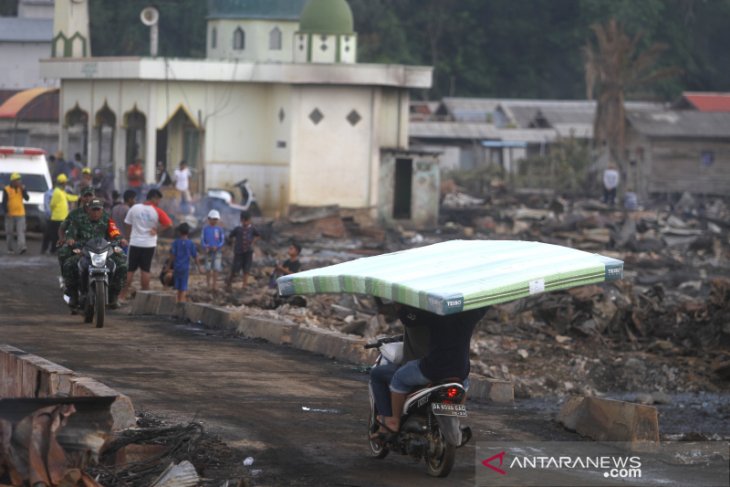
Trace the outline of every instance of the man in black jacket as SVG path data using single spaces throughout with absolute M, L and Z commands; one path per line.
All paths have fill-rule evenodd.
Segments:
M 392 416 L 384 418 L 386 427 L 392 431 L 399 431 L 400 421 L 406 396 L 413 388 L 446 379 L 463 381 L 468 378 L 470 367 L 469 354 L 471 337 L 476 326 L 486 313 L 486 308 L 482 308 L 444 316 L 412 308 L 408 312 L 418 315 L 415 319 L 428 325 L 430 333 L 428 354 L 422 359 L 409 361 L 395 372 L 390 385 L 392 409 Z

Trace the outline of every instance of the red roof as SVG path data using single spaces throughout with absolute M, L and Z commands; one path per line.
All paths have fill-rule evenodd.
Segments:
M 683 94 L 683 98 L 698 111 L 705 112 L 730 112 L 730 93 L 699 93 L 685 92 Z

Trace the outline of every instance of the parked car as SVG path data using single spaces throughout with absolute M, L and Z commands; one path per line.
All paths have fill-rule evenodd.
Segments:
M 29 229 L 42 231 L 45 225 L 44 200 L 44 193 L 52 187 L 52 181 L 46 158 L 46 151 L 37 148 L 13 147 L 0 146 L 0 188 L 4 188 L 10 181 L 10 176 L 16 172 L 20 174 L 30 198 L 25 204 L 27 224 Z M 0 204 L 3 197 L 2 191 L 0 191 Z

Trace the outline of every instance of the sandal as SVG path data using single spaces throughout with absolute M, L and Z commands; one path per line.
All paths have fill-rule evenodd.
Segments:
M 369 437 L 371 441 L 378 441 L 384 443 L 386 443 L 394 438 L 400 432 L 395 431 L 390 428 L 384 423 L 376 419 L 374 424 L 378 426 L 378 430 L 370 434 Z M 382 431 L 383 428 L 386 431 Z

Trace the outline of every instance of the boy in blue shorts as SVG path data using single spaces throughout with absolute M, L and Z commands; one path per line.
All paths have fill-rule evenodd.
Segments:
M 200 265 L 198 259 L 197 250 L 195 245 L 189 238 L 189 225 L 186 223 L 182 223 L 177 228 L 179 236 L 173 243 L 171 249 L 171 257 L 169 266 L 174 271 L 173 280 L 173 287 L 177 290 L 176 303 L 184 303 L 187 299 L 187 294 L 190 264 L 191 258 L 196 265 L 199 273 L 200 271 Z
M 220 217 L 220 213 L 214 209 L 208 213 L 208 222 L 203 228 L 201 234 L 201 244 L 205 257 L 205 268 L 207 275 L 207 285 L 214 292 L 217 287 L 217 274 L 222 271 L 222 248 L 225 243 L 225 232 L 218 224 Z

